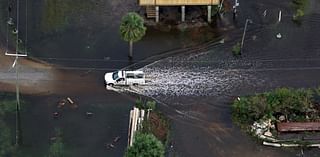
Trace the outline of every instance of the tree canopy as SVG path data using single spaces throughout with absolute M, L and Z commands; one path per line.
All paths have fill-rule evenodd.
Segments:
M 120 27 L 120 32 L 121 36 L 125 41 L 130 42 L 130 41 L 135 42 L 141 40 L 141 38 L 145 35 L 146 31 L 146 27 L 144 25 L 144 21 L 142 17 L 136 13 L 134 12 L 130 12 L 122 18 L 121 24 Z
M 137 133 L 134 138 L 134 142 L 132 146 L 128 148 L 126 153 L 125 156 L 126 157 L 164 157 L 164 153 L 165 151 L 164 146 L 154 135 L 150 134 L 141 133 Z

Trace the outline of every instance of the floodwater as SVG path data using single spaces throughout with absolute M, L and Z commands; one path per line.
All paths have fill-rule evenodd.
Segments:
M 205 45 L 197 51 L 163 59 L 142 68 L 151 80 L 148 85 L 138 90 L 139 94 L 151 97 L 162 103 L 158 108 L 168 115 L 172 123 L 172 147 L 167 156 L 200 157 L 225 156 L 268 156 L 273 157 L 300 156 L 300 149 L 284 149 L 265 147 L 240 131 L 231 121 L 230 104 L 236 96 L 266 91 L 282 86 L 299 87 L 311 87 L 318 86 L 320 77 L 319 72 L 319 18 L 318 1 L 312 0 L 311 11 L 307 13 L 305 23 L 301 26 L 294 25 L 291 21 L 292 10 L 288 7 L 290 1 L 272 1 L 266 2 L 253 0 L 240 3 L 240 15 L 234 25 L 231 14 L 226 14 L 221 21 L 221 26 L 239 28 L 223 35 L 226 43 Z M 34 132 L 40 135 L 37 139 L 39 145 L 45 144 L 51 135 L 52 128 L 60 126 L 65 129 L 67 144 L 74 150 L 80 150 L 76 156 L 87 156 L 93 152 L 98 156 L 122 156 L 126 145 L 125 140 L 129 109 L 134 102 L 133 98 L 106 91 L 103 87 L 103 72 L 118 69 L 128 65 L 127 56 L 127 44 L 120 39 L 118 32 L 120 17 L 130 10 L 139 10 L 134 3 L 125 0 L 111 1 L 97 1 L 93 4 L 99 6 L 88 14 L 81 14 L 72 19 L 65 30 L 46 35 L 40 31 L 42 1 L 29 2 L 29 5 L 33 8 L 29 15 L 30 23 L 28 48 L 32 55 L 45 61 L 60 65 L 64 69 L 57 77 L 60 81 L 52 83 L 59 86 L 58 90 L 52 90 L 49 96 L 29 96 L 29 100 L 35 104 L 24 113 L 29 121 L 35 121 L 25 134 L 30 136 L 26 140 L 27 145 L 34 148 L 36 146 L 31 144 L 34 139 L 29 139 Z M 209 39 L 204 35 L 215 37 L 215 32 L 198 30 L 184 32 L 170 31 L 165 32 L 150 28 L 144 39 L 134 45 L 134 62 L 174 49 L 188 47 L 204 39 Z M 61 111 L 62 117 L 57 120 L 52 119 L 51 113 L 57 110 L 55 106 L 58 101 L 68 95 L 79 102 L 79 109 L 73 110 L 67 108 Z M 248 17 L 254 22 L 249 25 L 242 58 L 234 58 L 231 53 L 231 47 L 241 39 L 244 22 Z M 117 148 L 113 150 L 106 150 L 102 145 L 116 136 L 123 137 Z M 305 156 L 317 156 L 319 150 L 312 149 L 305 152 Z M 93 111 L 97 116 L 87 120 L 83 114 L 88 111 Z M 279 9 L 283 10 L 283 20 L 280 24 L 276 22 Z M 275 39 L 275 33 L 282 32 L 284 38 L 280 40 Z M 263 18 L 262 13 L 267 9 L 267 16 Z M 73 74 L 63 76 L 69 72 L 72 68 Z M 73 80 L 84 81 L 79 85 Z
M 72 5 L 68 6 L 70 10 L 81 8 L 80 11 L 71 11 L 71 13 L 60 14 L 56 13 L 62 17 L 56 19 L 52 16 L 56 21 L 46 20 L 45 15 L 51 17 L 51 12 L 47 10 L 45 1 L 34 1 L 28 2 L 28 22 L 24 16 L 25 7 L 21 5 L 20 29 L 21 27 L 21 38 L 24 40 L 28 32 L 28 40 L 26 46 L 29 52 L 32 56 L 47 62 L 57 64 L 69 69 L 97 69 L 107 71 L 114 71 L 151 56 L 162 54 L 168 51 L 192 46 L 205 41 L 216 38 L 219 35 L 210 27 L 195 28 L 177 32 L 177 28 L 173 27 L 152 26 L 148 27 L 145 37 L 141 41 L 134 43 L 134 57 L 132 61 L 128 61 L 128 43 L 122 40 L 120 36 L 119 29 L 120 22 L 123 15 L 130 11 L 137 11 L 142 14 L 143 9 L 138 6 L 135 1 L 115 0 L 110 1 L 94 0 L 91 1 L 77 0 Z M 52 23 L 57 25 L 62 24 L 62 28 L 55 30 L 43 24 L 45 22 Z M 29 28 L 25 32 L 25 25 L 27 21 Z M 76 3 L 82 3 L 86 5 L 85 7 Z
M 203 157 L 222 156 L 230 156 L 263 157 L 268 156 L 272 157 L 297 156 L 306 156 L 310 157 L 319 155 L 320 150 L 316 148 L 302 151 L 300 148 L 286 149 L 266 147 L 243 133 L 238 127 L 233 125 L 231 118 L 231 103 L 238 96 L 248 95 L 271 90 L 279 87 L 310 88 L 319 86 L 320 53 L 319 36 L 320 29 L 319 10 L 314 6 L 320 6 L 319 1 L 311 1 L 306 15 L 300 27 L 291 21 L 292 10 L 288 6 L 288 0 L 281 3 L 248 1 L 241 4 L 241 13 L 237 20 L 236 26 L 241 29 L 224 34 L 226 42 L 210 48 L 210 50 L 195 54 L 173 56 L 148 65 L 142 68 L 150 80 L 146 85 L 135 89 L 137 93 L 152 97 L 163 104 L 161 107 L 172 120 L 172 133 L 173 147 L 167 155 L 190 157 L 199 156 Z M 236 42 L 240 42 L 244 23 L 249 18 L 253 21 L 248 28 L 242 55 L 239 59 L 232 56 L 231 48 Z M 282 10 L 283 17 L 281 22 L 277 22 L 279 10 Z M 275 35 L 279 32 L 283 35 L 283 39 L 276 39 Z M 267 16 L 263 17 L 264 10 L 268 10 Z
M 21 156 L 45 156 L 49 150 L 50 138 L 54 137 L 54 128 L 61 128 L 67 156 L 123 156 L 127 143 L 126 139 L 128 126 L 129 111 L 136 98 L 104 90 L 103 77 L 104 72 L 113 71 L 152 56 L 159 55 L 160 59 L 165 54 L 172 54 L 172 50 L 189 47 L 215 37 L 218 35 L 209 27 L 192 29 L 180 32 L 172 28 L 166 28 L 160 32 L 158 28 L 149 27 L 146 35 L 141 41 L 134 44 L 134 60 L 129 62 L 127 57 L 128 49 L 128 44 L 120 39 L 118 28 L 122 16 L 128 11 L 137 9 L 136 2 L 121 0 L 109 1 L 95 0 L 83 2 L 94 8 L 80 12 L 73 12 L 68 15 L 68 21 L 64 29 L 54 30 L 49 33 L 43 31 L 43 16 L 47 15 L 44 1 L 28 1 L 28 10 L 25 9 L 26 1 L 21 3 L 20 14 L 20 37 L 28 51 L 28 55 L 40 60 L 40 64 L 26 61 L 20 57 L 19 62 L 19 78 L 20 90 L 22 94 L 21 98 L 28 103 L 23 106 L 22 117 L 23 142 Z M 14 70 L 11 66 L 13 59 L 1 56 L 0 85 L 1 91 L 15 92 L 15 75 Z M 75 109 L 66 106 L 61 109 L 57 108 L 58 102 L 68 97 L 75 101 L 79 107 Z M 114 149 L 109 149 L 105 146 L 118 136 L 122 138 L 116 145 Z M 7 1 L 0 1 L 3 19 L 6 19 Z M 6 27 L 1 24 L 1 34 L 6 37 Z M 53 119 L 53 112 L 59 112 L 59 118 Z M 85 112 L 93 112 L 93 117 L 87 118 Z M 10 1 L 11 9 L 15 9 L 14 1 Z M 2 38 L 2 48 L 6 45 L 6 41 Z M 60 16 L 65 16 L 62 10 L 58 10 Z M 61 18 L 50 17 L 60 22 Z M 14 17 L 15 13 L 11 11 L 10 16 Z M 51 21 L 46 21 L 52 24 L 58 24 Z M 15 124 L 13 119 L 9 124 Z M 42 61 L 47 62 L 43 67 Z M 15 46 L 9 45 L 13 50 Z M 78 4 L 83 0 L 77 0 Z M 10 36 L 8 40 L 14 40 Z M 28 14 L 26 21 L 26 10 Z M 28 27 L 26 31 L 26 22 Z M 76 1 L 73 5 L 77 5 Z M 5 63 L 1 62 L 5 59 Z

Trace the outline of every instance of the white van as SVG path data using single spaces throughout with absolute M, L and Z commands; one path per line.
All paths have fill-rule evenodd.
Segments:
M 145 84 L 145 76 L 143 71 L 115 71 L 117 72 L 107 73 L 106 73 L 104 77 L 105 79 L 105 84 L 109 86 L 120 85 L 138 85 Z

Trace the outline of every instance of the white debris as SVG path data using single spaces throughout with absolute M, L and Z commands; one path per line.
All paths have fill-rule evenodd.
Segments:
M 265 134 L 265 132 L 269 131 L 269 122 L 267 121 L 262 121 L 260 122 L 254 122 L 254 123 L 251 127 L 251 132 L 255 134 L 256 136 L 260 136 Z
M 277 39 L 281 39 L 282 37 L 282 36 L 279 32 L 276 36 Z

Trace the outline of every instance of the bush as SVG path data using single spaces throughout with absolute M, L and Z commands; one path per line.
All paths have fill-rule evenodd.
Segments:
M 164 155 L 165 151 L 164 146 L 154 135 L 150 134 L 146 134 L 137 132 L 134 138 L 134 142 L 132 146 L 128 148 L 125 154 L 125 157 L 164 157 Z
M 169 130 L 169 122 L 167 118 L 162 114 L 158 112 L 150 112 L 149 118 L 143 121 L 143 126 L 141 132 L 144 133 L 148 133 L 152 134 L 165 144 L 168 142 Z
M 304 12 L 306 7 L 308 3 L 308 0 L 294 0 L 293 1 L 292 0 L 293 6 L 295 10 L 295 12 L 293 16 L 293 20 L 298 22 L 301 18 L 302 17 L 304 16 Z
M 156 107 L 156 103 L 155 101 L 151 101 L 143 102 L 143 101 L 141 98 L 136 100 L 136 104 L 135 106 L 140 109 L 144 109 L 147 110 L 149 109 L 154 110 Z
M 297 90 L 285 88 L 279 88 L 274 91 L 247 97 L 241 97 L 240 100 L 235 100 L 232 105 L 233 112 L 232 113 L 234 122 L 241 126 L 249 125 L 258 120 L 263 119 L 273 119 L 279 115 L 283 115 L 288 118 L 289 121 L 302 121 L 303 116 L 305 121 L 306 120 L 305 116 L 307 111 L 308 113 L 313 106 L 313 98 L 314 92 L 311 90 L 299 89 Z M 309 120 L 315 120 L 314 118 Z M 313 117 L 318 117 L 316 116 L 310 116 Z
M 241 55 L 241 46 L 239 42 L 237 42 L 232 48 L 232 52 L 234 56 L 238 56 Z

